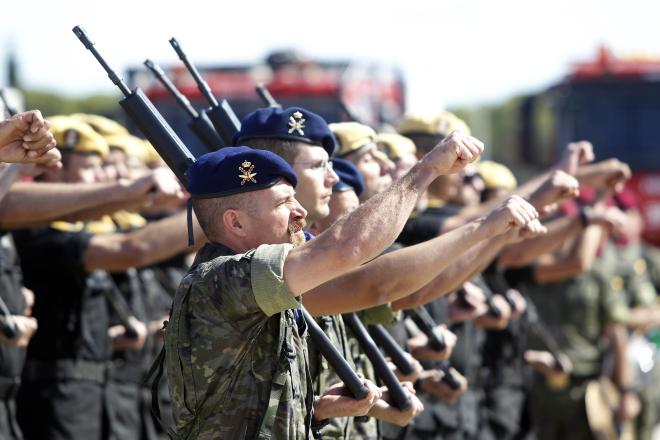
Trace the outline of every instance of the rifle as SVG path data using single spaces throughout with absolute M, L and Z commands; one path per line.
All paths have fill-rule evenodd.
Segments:
M 367 330 L 355 313 L 347 313 L 342 315 L 344 321 L 347 327 L 351 330 L 369 359 L 372 363 L 376 374 L 388 388 L 392 400 L 395 406 L 401 410 L 405 410 L 409 408 L 412 403 L 398 380 L 387 364 L 382 354 L 378 349 L 374 341 L 369 334 Z
M 93 47 L 93 45 L 81 27 L 77 26 L 72 30 L 102 65 L 112 81 L 120 88 L 126 98 L 119 102 L 129 115 L 139 126 L 144 125 L 143 133 L 154 134 L 153 140 L 146 135 L 154 147 L 179 179 L 185 184 L 187 167 L 196 160 L 139 88 L 131 92 L 122 80 L 111 70 L 103 59 Z M 302 311 L 309 329 L 312 340 L 318 345 L 321 352 L 356 399 L 362 399 L 368 394 L 368 390 L 361 379 L 353 372 L 348 364 L 337 351 L 329 348 L 332 344 L 308 312 L 303 307 Z
M 369 325 L 368 327 L 369 333 L 373 339 L 391 359 L 394 364 L 401 373 L 405 375 L 411 375 L 415 370 L 413 365 L 405 355 L 405 352 L 394 339 L 385 329 L 382 325 L 378 324 L 379 325 Z
M 433 318 L 423 306 L 417 307 L 419 308 L 407 310 L 406 313 L 415 323 L 422 332 L 427 336 L 430 347 L 437 351 L 442 351 L 446 349 L 446 344 L 443 335 L 437 332 L 436 324 Z M 460 384 L 449 368 L 451 367 L 448 361 L 441 361 L 437 368 L 445 374 L 442 379 L 451 389 L 456 390 L 460 388 Z
M 282 106 L 277 102 L 269 91 L 263 83 L 258 83 L 255 88 L 257 93 L 265 104 L 269 107 L 274 108 L 282 108 Z
M 417 308 L 408 310 L 407 315 L 414 321 L 417 326 L 427 337 L 429 346 L 436 351 L 444 351 L 446 348 L 446 343 L 442 334 L 437 331 L 436 324 L 431 316 L 423 306 Z
M 321 353 L 326 359 L 345 385 L 356 399 L 362 399 L 368 394 L 368 390 L 362 381 L 351 368 L 314 319 L 304 307 L 301 307 L 302 312 L 310 333 L 310 336 L 319 349 Z
M 4 106 L 4 110 L 10 117 L 16 115 L 17 111 L 9 104 L 7 98 L 6 98 L 4 89 L 0 89 L 0 100 Z
M 18 333 L 17 327 L 12 315 L 2 297 L 0 297 L 0 329 L 5 336 L 10 339 L 16 337 Z
M 207 99 L 211 106 L 207 111 L 208 116 L 217 132 L 225 145 L 232 145 L 233 136 L 240 130 L 240 121 L 231 107 L 228 102 L 224 99 L 219 103 L 206 82 L 184 52 L 175 38 L 171 38 L 169 42 L 194 79 L 202 95 Z
M 147 59 L 144 64 L 170 93 L 175 99 L 180 106 L 184 109 L 191 119 L 188 126 L 203 143 L 209 151 L 214 151 L 223 145 L 223 141 L 219 136 L 208 117 L 205 110 L 198 111 L 193 107 L 188 99 L 181 93 L 167 76 L 160 66 Z
M 120 90 L 125 97 L 118 102 L 149 141 L 157 150 L 166 163 L 174 172 L 185 186 L 187 180 L 186 173 L 188 168 L 194 161 L 194 157 L 185 145 L 142 91 L 139 87 L 131 91 L 123 80 L 109 66 L 97 50 L 85 31 L 79 26 L 75 26 L 72 30 L 85 47 L 90 51 L 108 75 L 110 79 Z

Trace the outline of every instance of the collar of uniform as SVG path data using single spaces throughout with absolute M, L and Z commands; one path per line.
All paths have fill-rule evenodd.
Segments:
M 220 243 L 214 242 L 210 242 L 206 244 L 198 251 L 193 263 L 191 266 L 191 269 L 195 267 L 204 262 L 209 261 L 220 256 L 235 255 L 239 253 Z

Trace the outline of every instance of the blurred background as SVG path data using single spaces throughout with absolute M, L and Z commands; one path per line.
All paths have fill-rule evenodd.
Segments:
M 376 126 L 395 125 L 403 112 L 428 113 L 450 110 L 466 120 L 475 135 L 486 142 L 490 156 L 523 172 L 548 165 L 559 148 L 574 139 L 587 139 L 595 143 L 598 159 L 615 156 L 629 163 L 636 173 L 630 184 L 641 196 L 649 234 L 660 238 L 660 29 L 657 25 L 660 3 L 649 1 L 554 1 L 550 2 L 486 1 L 365 1 L 301 2 L 245 1 L 241 2 L 154 1 L 72 2 L 3 2 L 0 18 L 0 85 L 13 106 L 40 109 L 46 115 L 80 111 L 101 114 L 128 122 L 117 103 L 120 93 L 70 30 L 77 23 L 85 28 L 109 63 L 132 86 L 140 86 L 189 145 L 198 142 L 186 125 L 189 117 L 142 64 L 147 57 L 160 64 L 178 88 L 199 108 L 209 106 L 167 41 L 174 35 L 220 99 L 226 98 L 240 117 L 262 104 L 254 88 L 261 81 L 282 105 L 299 105 L 320 113 L 330 121 L 354 119 Z

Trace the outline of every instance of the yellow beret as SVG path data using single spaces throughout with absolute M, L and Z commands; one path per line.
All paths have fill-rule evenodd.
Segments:
M 114 120 L 98 115 L 78 113 L 70 115 L 71 116 L 84 122 L 91 126 L 96 132 L 104 136 L 109 135 L 126 135 L 130 132 L 123 126 Z
M 518 185 L 515 177 L 509 168 L 502 164 L 488 160 L 480 162 L 476 165 L 478 174 L 480 175 L 487 189 L 503 189 L 512 190 Z
M 444 137 L 450 134 L 452 131 L 459 130 L 466 134 L 470 134 L 470 130 L 466 123 L 450 112 L 443 112 L 438 115 L 419 115 L 409 114 L 405 115 L 399 126 L 399 133 L 403 135 L 423 135 L 440 136 Z
M 47 119 L 51 124 L 50 130 L 53 134 L 56 140 L 58 147 L 63 151 L 71 151 L 76 153 L 91 154 L 91 153 L 98 154 L 102 157 L 108 154 L 109 148 L 107 143 L 103 137 L 97 133 L 87 124 L 75 118 L 67 116 L 52 116 Z
M 383 146 L 386 153 L 390 159 L 395 160 L 399 159 L 405 154 L 410 154 L 414 155 L 416 152 L 416 148 L 414 142 L 410 139 L 401 135 L 393 133 L 379 133 L 376 137 L 376 141 L 379 145 Z
M 399 133 L 403 135 L 408 134 L 418 134 L 439 135 L 436 117 L 427 115 L 406 114 L 399 125 Z
M 356 151 L 369 144 L 374 142 L 376 137 L 376 133 L 371 127 L 355 122 L 330 123 L 329 126 L 339 144 L 339 148 L 336 154 L 339 157 L 343 156 Z
M 144 161 L 146 165 L 151 166 L 152 164 L 161 163 L 163 162 L 161 157 L 156 150 L 149 141 L 143 139 L 144 145 L 145 156 Z
M 121 134 L 117 135 L 108 135 L 104 136 L 110 148 L 116 148 L 122 150 L 127 156 L 139 158 L 140 160 L 145 161 L 147 155 L 145 141 L 138 137 L 128 134 Z
M 452 132 L 458 130 L 465 134 L 469 135 L 471 132 L 467 124 L 463 120 L 459 118 L 451 112 L 442 112 L 437 118 L 438 129 L 441 135 L 448 136 Z

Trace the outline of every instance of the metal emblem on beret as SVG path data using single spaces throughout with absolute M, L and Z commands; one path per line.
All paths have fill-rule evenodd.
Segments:
M 299 135 L 303 136 L 304 134 L 303 128 L 305 128 L 304 124 L 306 121 L 301 112 L 296 111 L 293 115 L 289 117 L 289 121 L 288 123 L 289 127 L 288 133 L 290 134 L 296 131 Z
M 242 179 L 241 182 L 242 187 L 246 182 L 250 181 L 254 183 L 258 182 L 253 178 L 258 174 L 253 172 L 255 166 L 248 161 L 244 161 L 241 166 L 238 167 L 242 174 L 241 173 L 238 177 Z

